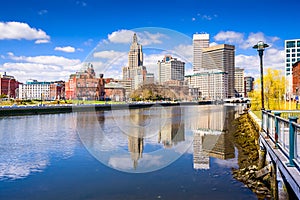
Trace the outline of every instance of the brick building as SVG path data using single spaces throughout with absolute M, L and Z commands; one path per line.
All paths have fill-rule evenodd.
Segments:
M 17 98 L 17 94 L 18 94 L 17 90 L 19 86 L 20 83 L 13 77 L 15 76 L 6 75 L 6 73 L 3 74 L 5 75 L 0 75 L 0 95 L 5 95 L 9 98 Z
M 293 94 L 298 95 L 300 94 L 300 90 L 299 92 L 300 86 L 300 61 L 297 61 L 297 62 L 293 64 L 292 71 L 292 76 L 293 84 L 292 88 L 293 90 Z
M 65 98 L 68 99 L 93 100 L 100 99 L 104 99 L 104 86 L 105 84 L 103 78 L 103 74 L 100 74 L 100 78 L 96 78 L 96 75 L 92 64 L 88 63 L 85 70 L 80 72 L 76 72 L 76 74 L 71 74 L 69 80 L 66 82 L 65 87 Z

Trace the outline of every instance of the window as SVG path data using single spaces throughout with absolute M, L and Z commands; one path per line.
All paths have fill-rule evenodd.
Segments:
M 297 57 L 300 57 L 300 53 L 297 53 Z
M 287 57 L 286 62 L 290 62 L 290 59 L 288 58 Z
M 290 49 L 286 49 L 286 53 L 290 53 Z
M 287 63 L 286 66 L 289 67 L 290 67 L 290 63 Z
M 297 47 L 300 47 L 300 41 L 298 39 L 297 43 Z
M 287 57 L 290 57 L 290 54 L 287 54 Z
M 295 54 L 292 54 L 292 57 L 295 57 Z
M 292 52 L 295 52 L 295 49 L 292 49 Z
M 295 41 L 288 41 L 286 44 L 286 48 L 296 47 L 295 46 Z
M 300 52 L 300 48 L 299 49 L 298 47 L 297 52 Z
M 295 58 L 294 59 L 293 57 L 292 62 L 295 62 Z

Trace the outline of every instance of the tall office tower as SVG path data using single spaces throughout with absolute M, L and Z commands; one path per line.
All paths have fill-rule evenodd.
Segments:
M 209 47 L 209 34 L 194 34 L 193 37 L 193 69 L 194 73 L 196 73 L 200 71 L 202 62 L 202 49 L 205 48 Z
M 131 80 L 131 89 L 137 88 L 136 87 L 136 85 L 143 84 L 141 83 L 145 80 L 146 72 L 147 74 L 146 68 L 147 67 L 143 66 L 143 58 L 142 45 L 138 43 L 136 33 L 134 33 L 133 38 L 132 44 L 131 44 L 129 53 L 128 54 L 128 66 L 122 68 L 123 78 L 123 80 Z M 135 77 L 138 76 L 142 76 L 142 82 L 136 83 L 135 79 L 136 80 L 140 80 L 141 79 Z
M 178 58 L 173 58 L 169 55 L 166 55 L 162 61 L 158 61 L 158 69 L 159 83 L 163 83 L 167 81 L 174 80 L 180 81 L 184 81 L 185 69 L 185 63 L 179 60 L 176 59 Z
M 235 68 L 235 78 L 234 76 L 235 82 L 235 91 L 239 97 L 244 97 L 245 88 L 244 85 L 244 69 L 240 68 Z
M 228 97 L 234 97 L 234 84 L 235 64 L 235 46 L 226 44 L 221 44 L 223 45 L 219 45 L 202 49 L 202 68 L 205 69 L 211 70 L 215 69 L 219 70 L 228 74 Z
M 254 78 L 249 76 L 248 76 L 244 78 L 245 92 L 245 96 L 248 97 L 248 93 L 254 90 Z
M 300 39 L 294 39 L 290 40 L 285 40 L 285 74 L 288 85 L 287 84 L 286 92 L 288 96 L 289 99 L 290 97 L 291 99 L 293 82 L 292 77 L 292 68 L 293 64 L 300 60 Z

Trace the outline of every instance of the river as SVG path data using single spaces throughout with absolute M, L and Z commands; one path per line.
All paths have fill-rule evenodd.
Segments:
M 240 199 L 257 199 L 255 194 L 232 176 L 232 168 L 238 168 L 237 157 L 237 150 L 231 140 L 232 121 L 239 116 L 243 108 L 239 106 L 210 105 L 200 106 L 149 107 L 151 108 L 87 112 L 78 112 L 58 114 L 0 117 L 0 199 L 103 199 L 107 200 L 116 199 Z

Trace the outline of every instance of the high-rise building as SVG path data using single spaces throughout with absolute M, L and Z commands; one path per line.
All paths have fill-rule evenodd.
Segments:
M 235 88 L 236 96 L 243 97 L 244 97 L 244 90 L 245 92 L 244 85 L 244 69 L 240 68 L 235 68 L 235 78 L 234 76 L 235 82 Z
M 300 60 L 300 39 L 293 39 L 291 40 L 285 40 L 285 74 L 288 84 L 286 92 L 289 98 L 292 94 L 293 81 L 292 72 L 292 68 L 293 64 Z
M 235 64 L 235 46 L 226 44 L 223 44 L 215 46 L 202 49 L 202 68 L 204 69 L 211 70 L 215 70 L 213 69 L 219 70 L 228 74 L 228 97 L 234 97 L 234 84 Z
M 186 80 L 187 80 L 189 86 L 194 88 L 198 88 L 198 98 L 205 99 L 220 100 L 226 98 L 228 98 L 228 74 L 219 70 L 207 70 L 200 73 L 197 73 L 193 75 L 186 76 Z
M 200 71 L 202 63 L 202 49 L 205 48 L 209 47 L 209 34 L 194 34 L 193 37 L 193 69 L 194 73 L 196 73 Z
M 248 97 L 248 93 L 254 90 L 254 78 L 249 76 L 248 76 L 244 78 L 245 92 L 245 97 Z
M 173 58 L 169 55 L 166 55 L 162 61 L 158 61 L 158 69 L 159 83 L 161 83 L 161 84 L 167 81 L 173 80 L 184 81 L 185 67 L 185 63 L 181 61 L 177 60 L 177 58 Z
M 142 45 L 138 43 L 137 37 L 136 33 L 134 33 L 133 38 L 132 44 L 131 44 L 129 53 L 128 54 L 128 66 L 122 68 L 123 78 L 123 80 L 131 80 L 131 90 L 136 88 L 138 85 L 142 84 L 145 79 L 146 74 L 147 74 L 146 68 L 147 67 L 143 66 L 143 58 Z M 140 80 L 140 78 L 139 78 L 141 75 L 142 79 L 142 82 L 136 82 L 136 80 Z M 137 77 L 135 76 L 140 76 Z

